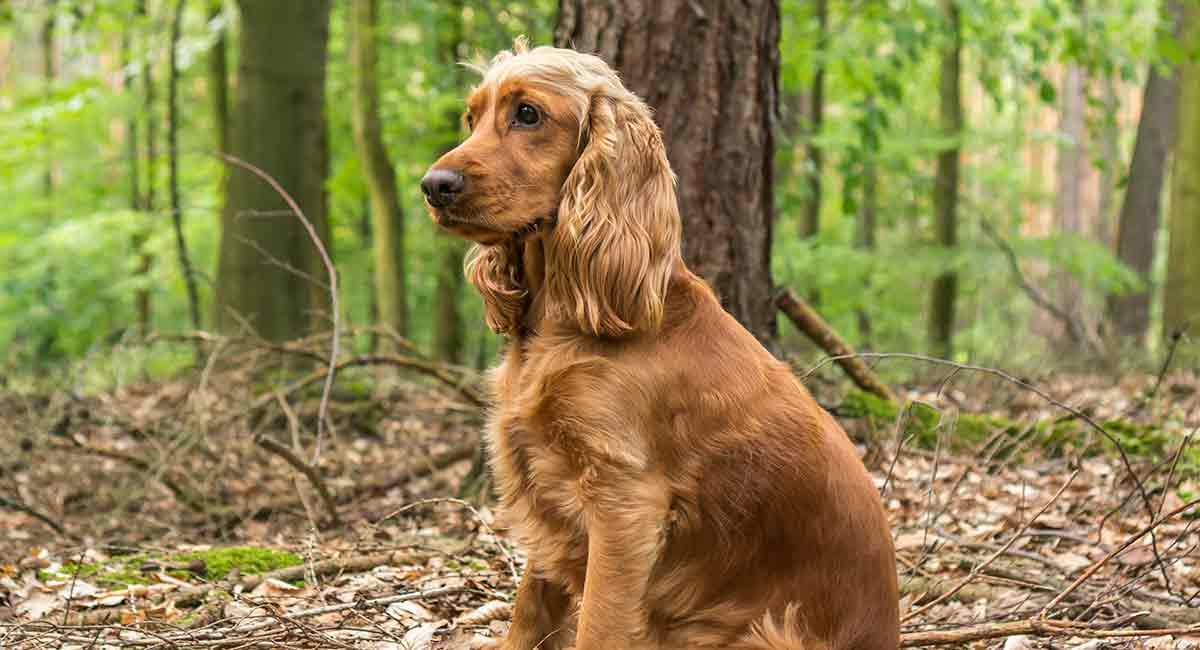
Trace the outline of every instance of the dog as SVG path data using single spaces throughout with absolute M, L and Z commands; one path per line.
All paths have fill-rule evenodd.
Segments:
M 680 252 L 681 223 L 673 175 L 652 113 L 600 58 L 571 50 L 518 44 L 479 68 L 483 80 L 469 95 L 464 121 L 471 135 L 435 163 L 420 182 L 432 218 L 442 229 L 475 242 L 465 272 L 484 300 L 487 324 L 508 338 L 504 359 L 490 374 L 496 405 L 489 424 L 489 449 L 504 519 L 529 557 L 508 634 L 498 645 L 506 650 L 689 649 L 891 650 L 898 647 L 898 601 L 893 542 L 877 490 L 844 431 L 780 362 L 722 308 L 712 289 L 686 267 Z

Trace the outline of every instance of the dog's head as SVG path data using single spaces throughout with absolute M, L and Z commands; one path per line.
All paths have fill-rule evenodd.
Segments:
M 598 57 L 565 49 L 540 47 L 529 50 L 519 39 L 513 52 L 502 52 L 482 69 L 483 81 L 471 92 L 464 119 L 471 135 L 432 166 L 421 182 L 432 218 L 439 226 L 479 244 L 467 273 L 488 302 L 488 323 L 498 331 L 513 332 L 522 292 L 510 268 L 513 245 L 541 238 L 544 248 L 547 307 L 551 316 L 574 319 L 587 334 L 614 337 L 659 326 L 669 270 L 678 257 L 680 222 L 671 172 L 659 131 L 647 106 L 624 87 L 614 71 Z M 509 300 L 509 305 L 493 304 L 496 299 Z

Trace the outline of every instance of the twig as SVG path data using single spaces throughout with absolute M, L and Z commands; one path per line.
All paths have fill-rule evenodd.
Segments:
M 1176 350 L 1183 338 L 1183 330 L 1177 329 L 1171 333 L 1169 340 L 1169 345 L 1167 354 L 1161 366 L 1154 385 L 1144 398 L 1147 403 L 1156 396 L 1175 356 Z
M 307 478 L 319 494 L 334 526 L 341 526 L 342 522 L 338 513 L 336 502 L 332 496 L 318 470 L 313 466 L 307 463 L 289 448 L 266 435 L 260 434 L 254 438 L 255 443 L 262 448 L 280 457 Z
M 1012 272 L 1019 286 L 1029 297 L 1033 302 L 1063 324 L 1069 336 L 1073 342 L 1086 346 L 1090 352 L 1094 353 L 1098 352 L 1098 347 L 1087 334 L 1086 329 L 1071 315 L 1048 299 L 1045 295 L 1028 281 L 1020 267 L 1018 257 L 1010 245 L 998 234 L 987 220 L 980 220 L 981 227 L 986 236 L 998 247 L 1005 256 Z
M 495 532 L 473 505 L 461 499 L 450 497 L 439 497 L 420 500 L 406 505 L 396 510 L 377 521 L 376 525 L 393 517 L 419 506 L 440 503 L 451 503 L 468 509 L 475 517 L 479 521 L 480 525 L 492 535 L 494 542 L 506 559 L 508 563 L 514 581 L 519 583 L 520 579 L 513 556 Z
M 938 645 L 963 645 L 969 642 L 1023 635 L 1058 636 L 1076 636 L 1096 638 L 1131 638 L 1178 634 L 1196 634 L 1200 629 L 1196 626 L 1139 630 L 1117 630 L 1107 629 L 1112 623 L 1080 623 L 1072 621 L 1040 619 L 1029 619 L 1017 621 L 997 623 L 989 623 L 955 629 L 903 633 L 900 640 L 900 647 L 918 647 Z
M 1053 496 L 1044 504 L 1040 510 L 1024 523 L 1020 529 L 1000 548 L 995 551 L 975 568 L 955 586 L 937 598 L 917 609 L 910 612 L 902 617 L 901 622 L 906 622 L 954 596 L 960 590 L 975 579 L 982 571 L 1001 555 L 1008 551 L 1015 542 L 1024 535 L 1025 531 L 1043 514 L 1053 505 L 1074 480 L 1080 471 L 1076 469 Z
M 69 536 L 61 525 L 53 520 L 48 516 L 21 502 L 0 496 L 0 507 L 3 507 L 22 512 L 44 523 L 60 535 L 65 536 Z
M 1152 531 L 1164 522 L 1200 504 L 1200 499 L 1194 499 L 1165 515 L 1153 519 L 1151 523 L 1133 535 L 1127 538 L 1125 542 L 1110 552 L 1103 558 L 1091 566 L 1072 583 L 1042 608 L 1039 617 L 1044 620 L 1052 609 L 1084 583 L 1102 567 L 1137 541 Z
M 192 510 L 201 513 L 205 510 L 202 498 L 185 489 L 179 484 L 169 479 L 164 472 L 156 471 L 149 461 L 120 452 L 86 445 L 72 438 L 67 439 L 73 444 L 67 445 L 49 443 L 48 448 L 60 451 L 80 453 L 86 453 L 123 462 L 138 470 L 152 475 L 174 495 L 175 499 Z
M 461 592 L 465 590 L 466 586 L 449 586 L 397 595 L 347 603 L 343 603 L 308 609 L 288 614 L 288 619 L 305 618 L 354 609 L 364 609 L 388 605 L 395 603 L 447 595 Z M 232 632 L 239 634 L 250 634 L 274 627 L 283 621 L 273 618 L 240 628 L 235 628 Z M 228 637 L 228 632 L 222 635 Z
M 861 358 L 887 359 L 891 358 L 914 360 L 987 374 L 1004 380 L 1036 395 L 1048 403 L 1071 414 L 1112 444 L 1117 451 L 1125 470 L 1134 482 L 1149 519 L 1155 518 L 1155 510 L 1143 481 L 1134 469 L 1131 461 L 1123 445 L 1110 433 L 1084 412 L 1053 397 L 1041 389 L 1004 371 L 994 368 L 964 364 L 928 356 L 911 353 L 856 353 L 852 355 Z M 802 380 L 832 362 L 838 361 L 838 357 L 826 357 L 800 376 Z M 1156 538 L 1151 530 L 1152 540 L 1156 557 L 1160 562 Z
M 323 390 L 318 410 L 317 431 L 313 462 L 317 462 L 320 456 L 329 399 L 337 369 L 340 341 L 340 330 L 341 326 L 338 281 L 336 269 L 319 235 L 298 204 L 284 188 L 269 174 L 258 167 L 235 156 L 217 151 L 215 155 L 227 162 L 250 172 L 269 184 L 272 188 L 288 205 L 305 228 L 325 267 L 329 277 L 329 291 L 331 299 L 332 321 L 333 332 L 331 338 L 331 347 Z

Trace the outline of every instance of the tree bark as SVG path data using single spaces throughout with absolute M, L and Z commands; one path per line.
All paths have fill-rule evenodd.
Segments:
M 168 186 L 171 214 L 175 233 L 177 252 L 182 277 L 187 291 L 189 311 L 193 328 L 199 330 L 201 325 L 198 293 L 183 230 L 182 211 L 178 174 L 178 74 L 177 51 L 181 34 L 182 20 L 187 0 L 178 0 L 172 21 L 168 54 L 168 100 L 167 104 Z
M 324 183 L 328 169 L 327 135 L 323 108 L 330 0 L 240 0 L 241 20 L 238 38 L 239 65 L 230 137 L 230 153 L 270 173 L 293 197 L 322 240 L 329 242 Z M 216 322 L 221 332 L 238 332 L 246 325 L 269 341 L 284 341 L 327 328 L 330 320 L 326 271 L 300 220 L 270 187 L 251 174 L 236 170 L 229 175 L 223 213 L 216 295 Z
M 683 222 L 683 253 L 688 264 L 713 285 L 725 308 L 761 341 L 770 341 L 776 332 L 770 261 L 774 214 L 773 179 L 774 133 L 777 109 L 780 18 L 779 0 L 750 0 L 736 3 L 729 0 L 561 0 L 556 43 L 597 54 L 617 68 L 627 86 L 653 106 L 667 146 L 668 157 L 678 178 L 679 200 Z
M 866 157 L 863 164 L 863 182 L 855 232 L 855 247 L 869 251 L 876 249 L 877 235 L 878 190 L 878 173 L 877 150 L 871 149 L 866 152 Z M 856 310 L 860 340 L 863 348 L 868 350 L 871 346 L 872 324 L 870 315 L 865 304 Z M 875 106 L 875 98 L 868 95 L 866 102 L 868 109 L 873 110 Z M 865 289 L 869 289 L 871 280 L 868 276 Z
M 1179 81 L 1179 113 L 1177 147 L 1173 167 L 1169 230 L 1170 239 L 1164 300 L 1164 333 L 1168 338 L 1177 332 L 1193 336 L 1200 335 L 1200 223 L 1200 63 L 1189 61 L 1181 65 Z M 1183 43 L 1195 43 L 1200 36 L 1200 10 L 1190 5 L 1186 13 Z
M 940 116 L 942 132 L 948 137 L 955 139 L 954 144 L 938 154 L 935 182 L 934 207 L 938 243 L 946 253 L 952 253 L 957 246 L 959 173 L 961 145 L 958 141 L 963 129 L 963 119 L 961 95 L 961 60 L 962 34 L 957 0 L 942 0 L 949 40 L 942 54 L 940 88 Z M 930 321 L 930 340 L 935 353 L 948 359 L 951 355 L 958 284 L 957 272 L 948 269 L 935 279 L 932 291 Z
M 138 261 L 134 271 L 134 277 L 143 278 L 148 274 L 151 260 L 145 249 L 146 229 L 142 222 L 146 218 L 142 211 L 142 199 L 140 183 L 140 151 L 138 118 L 135 110 L 126 122 L 127 136 L 127 157 L 129 181 L 129 206 L 134 213 L 133 218 L 139 221 L 131 238 L 131 251 Z M 135 290 L 134 300 L 137 317 L 138 335 L 144 338 L 150 334 L 152 316 L 151 295 L 148 287 L 142 287 Z M 134 92 L 133 84 L 134 76 L 128 72 L 131 61 L 131 44 L 130 29 L 122 33 L 121 56 L 123 75 L 123 92 L 130 96 Z
M 142 201 L 143 208 L 151 214 L 156 210 L 157 198 L 156 180 L 158 119 L 156 110 L 157 102 L 153 73 L 148 53 L 143 62 L 141 74 L 143 85 L 143 102 L 146 112 L 146 181 L 145 194 Z M 146 0 L 138 0 L 137 14 L 145 20 L 147 14 Z M 148 25 L 144 25 L 149 34 Z
M 464 285 L 463 260 L 468 248 L 464 241 L 439 231 L 436 240 L 436 278 L 433 344 L 435 356 L 449 363 L 463 363 L 466 335 L 465 321 L 461 309 L 461 297 Z M 448 71 L 453 87 L 465 92 L 467 85 L 462 67 L 458 65 L 458 49 L 463 40 L 462 12 L 465 4 L 463 0 L 447 0 L 443 17 L 445 23 L 439 30 L 441 41 L 438 46 L 439 61 Z M 458 143 L 460 132 L 460 110 L 457 106 L 443 113 L 443 130 L 446 140 L 442 151 L 448 151 Z
M 352 120 L 356 147 L 368 180 L 373 228 L 374 295 L 381 323 L 402 336 L 407 336 L 408 326 L 404 241 L 404 214 L 400 203 L 394 168 L 383 141 L 379 104 L 376 35 L 378 24 L 378 0 L 353 0 L 350 7 L 351 58 L 354 93 Z M 389 350 L 394 349 L 393 343 L 386 336 L 382 341 Z
M 1117 335 L 1132 339 L 1135 344 L 1141 344 L 1149 329 L 1151 294 L 1149 285 L 1156 238 L 1160 228 L 1162 196 L 1168 160 L 1175 138 L 1178 96 L 1177 72 L 1151 65 L 1143 93 L 1143 102 L 1129 171 L 1128 184 L 1118 219 L 1116 249 L 1117 257 L 1139 275 L 1148 288 L 1126 295 L 1109 297 L 1108 311 Z M 1168 0 L 1166 7 L 1172 17 L 1174 37 L 1179 38 L 1183 11 L 1178 0 Z
M 47 14 L 42 25 L 40 36 L 43 64 L 43 74 L 47 96 L 52 93 L 54 82 L 57 76 L 56 28 L 57 22 L 57 0 L 47 0 L 46 4 Z M 54 154 L 50 138 L 46 138 L 45 151 L 45 159 L 46 169 L 44 174 L 43 187 L 44 195 L 48 198 L 53 197 L 55 186 L 55 166 Z
M 810 98 L 810 128 L 806 147 L 809 164 L 808 174 L 809 195 L 805 208 L 805 213 L 800 234 L 802 238 L 815 237 L 820 232 L 820 216 L 822 196 L 823 153 L 814 140 L 820 135 L 824 119 L 825 57 L 828 41 L 828 0 L 815 0 L 815 10 L 818 28 L 815 69 Z
M 218 151 L 224 153 L 229 152 L 229 123 L 227 37 L 229 29 L 227 21 L 220 29 L 209 53 L 208 66 L 209 81 L 213 103 L 214 127 Z M 209 0 L 209 20 L 214 20 L 222 17 L 224 13 L 224 0 Z M 222 185 L 226 175 L 222 175 Z

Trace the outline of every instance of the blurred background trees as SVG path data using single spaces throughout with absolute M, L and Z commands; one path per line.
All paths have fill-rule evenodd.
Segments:
M 271 173 L 296 198 L 332 253 L 341 279 L 343 318 L 352 325 L 382 324 L 432 356 L 464 365 L 487 365 L 501 342 L 481 325 L 479 303 L 461 281 L 462 242 L 437 234 L 426 217 L 416 182 L 429 163 L 463 136 L 457 115 L 475 74 L 456 64 L 509 46 L 516 35 L 598 51 L 656 108 L 680 182 L 687 258 L 719 289 L 727 307 L 757 335 L 785 351 L 813 352 L 806 341 L 772 311 L 770 298 L 780 285 L 795 288 L 851 343 L 873 349 L 927 352 L 976 361 L 1040 367 L 1045 357 L 1148 362 L 1174 333 L 1200 329 L 1200 107 L 1196 0 L 865 0 L 766 0 L 734 7 L 728 2 L 416 0 L 13 0 L 0 6 L 0 284 L 0 375 L 55 368 L 117 342 L 201 328 L 280 341 L 329 329 L 326 274 L 302 228 L 268 185 L 210 155 L 225 150 Z M 190 361 L 189 348 L 163 345 L 139 352 L 138 370 L 166 373 Z M 393 344 L 365 334 L 353 343 L 362 349 Z M 195 281 L 196 316 L 190 306 L 188 279 Z

